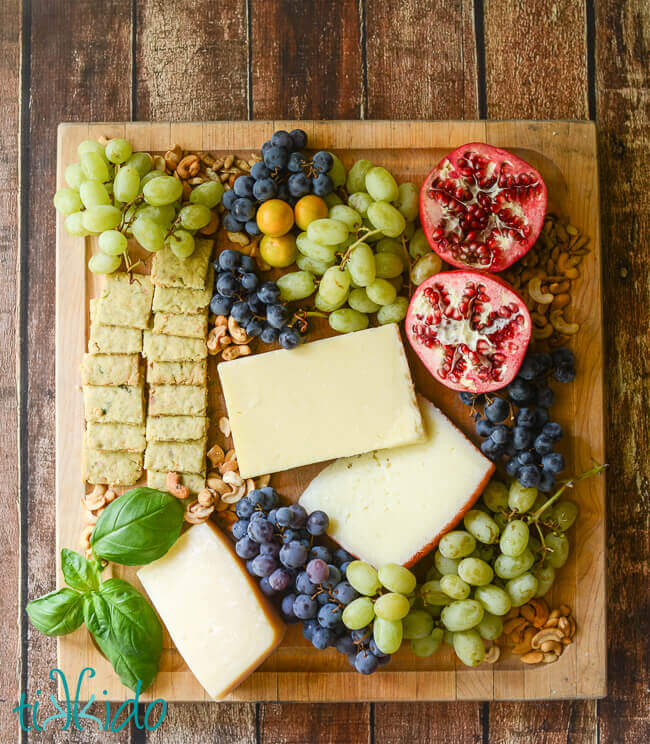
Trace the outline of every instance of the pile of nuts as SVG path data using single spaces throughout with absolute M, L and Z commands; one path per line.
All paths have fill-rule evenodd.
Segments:
M 90 538 L 97 520 L 108 504 L 112 502 L 118 495 L 113 489 L 103 485 L 95 485 L 91 492 L 82 497 L 81 502 L 84 512 L 86 524 L 80 536 L 80 547 L 84 550 L 86 557 L 90 557 Z
M 580 264 L 589 251 L 589 238 L 581 234 L 578 228 L 552 214 L 547 214 L 538 240 L 529 252 L 504 273 L 504 278 L 518 290 L 530 311 L 533 324 L 533 338 L 538 341 L 547 341 L 550 347 L 557 347 L 566 344 L 570 337 L 578 333 L 580 327 L 578 323 L 566 321 L 565 313 L 571 302 L 571 291 L 573 284 L 580 276 Z
M 221 316 L 215 316 L 214 322 L 214 326 L 210 331 L 207 338 L 207 345 L 208 353 L 213 356 L 221 354 L 223 361 L 230 361 L 242 356 L 246 356 L 252 354 L 249 344 L 251 337 L 247 335 L 246 331 L 231 317 Z
M 503 628 L 505 644 L 512 646 L 513 653 L 518 655 L 525 664 L 551 663 L 557 660 L 567 646 L 572 643 L 576 630 L 576 623 L 568 606 L 563 604 L 558 608 L 551 611 L 544 599 L 534 599 L 521 607 L 515 607 L 505 616 Z
M 270 475 L 264 475 L 254 480 L 250 478 L 245 480 L 239 475 L 235 449 L 224 450 L 219 444 L 215 444 L 206 453 L 212 469 L 207 475 L 205 488 L 198 493 L 197 498 L 190 503 L 186 510 L 185 520 L 192 524 L 198 524 L 206 521 L 213 515 L 221 527 L 228 530 L 237 519 L 234 508 L 241 498 L 256 488 L 263 488 L 270 483 Z M 170 493 L 181 499 L 187 499 L 190 494 L 188 488 L 181 483 L 181 477 L 178 473 L 170 472 L 167 476 L 167 488 Z M 229 420 L 223 416 L 219 421 L 219 428 L 224 437 L 230 438 Z

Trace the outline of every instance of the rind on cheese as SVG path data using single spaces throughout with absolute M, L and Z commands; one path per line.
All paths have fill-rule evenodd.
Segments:
M 446 531 L 454 527 L 480 495 L 494 471 L 494 466 L 439 409 L 422 397 L 418 397 L 426 431 L 426 440 L 420 443 L 338 460 L 325 468 L 309 485 L 299 500 L 308 512 L 320 509 L 328 514 L 330 521 L 329 535 L 351 553 L 376 566 L 394 562 L 410 567 L 432 549 Z
M 138 576 L 166 627 L 177 649 L 199 681 L 213 698 L 221 699 L 241 683 L 269 656 L 282 640 L 285 628 L 234 551 L 229 539 L 211 522 L 190 527 L 177 541 L 165 556 L 138 570 Z

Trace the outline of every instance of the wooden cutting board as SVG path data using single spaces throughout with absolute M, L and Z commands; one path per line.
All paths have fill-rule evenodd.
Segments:
M 578 361 L 578 376 L 571 385 L 557 386 L 553 414 L 566 430 L 563 446 L 568 473 L 579 473 L 604 460 L 600 227 L 595 126 L 590 122 L 402 122 L 362 121 L 302 122 L 256 122 L 61 124 L 58 135 L 58 186 L 64 186 L 64 166 L 77 159 L 76 148 L 81 140 L 102 135 L 128 137 L 135 150 L 163 152 L 176 142 L 185 149 L 250 155 L 278 128 L 302 127 L 308 132 L 310 148 L 335 150 L 347 167 L 362 156 L 388 168 L 400 179 L 419 183 L 444 153 L 466 142 L 483 141 L 514 151 L 541 171 L 549 189 L 549 210 L 566 217 L 591 239 L 592 252 L 585 258 L 573 297 L 573 318 L 582 324 L 573 345 Z M 606 691 L 605 488 L 603 477 L 580 483 L 570 495 L 579 503 L 581 514 L 570 534 L 572 550 L 568 563 L 559 571 L 550 599 L 554 606 L 563 601 L 573 608 L 578 625 L 577 637 L 556 663 L 528 669 L 517 657 L 505 656 L 498 664 L 466 669 L 447 646 L 427 660 L 415 657 L 407 646 L 394 656 L 389 667 L 369 677 L 357 674 L 336 650 L 317 651 L 303 638 L 299 627 L 291 626 L 281 647 L 243 684 L 229 696 L 228 700 L 329 702 L 336 701 L 495 700 L 603 697 Z M 62 547 L 77 549 L 84 522 L 80 500 L 84 492 L 80 461 L 84 422 L 79 367 L 88 340 L 88 300 L 97 294 L 102 281 L 86 271 L 94 240 L 74 238 L 65 233 L 60 216 L 57 227 L 56 353 L 56 473 L 57 559 Z M 58 665 L 72 681 L 86 665 L 96 670 L 96 676 L 84 684 L 81 695 L 120 700 L 130 696 L 83 628 L 58 641 Z M 209 700 L 165 633 L 165 646 L 157 680 L 141 699 L 162 698 L 172 702 Z M 438 404 L 469 434 L 474 434 L 468 413 L 454 394 L 438 385 L 411 353 L 410 360 L 417 390 Z M 280 474 L 271 482 L 285 497 L 295 500 L 321 465 Z M 218 388 L 214 359 L 210 361 L 212 441 L 219 440 L 214 421 L 225 411 Z M 133 569 L 110 567 L 115 573 L 137 583 Z M 312 338 L 328 335 L 322 326 L 315 329 Z M 222 235 L 219 248 L 228 243 Z

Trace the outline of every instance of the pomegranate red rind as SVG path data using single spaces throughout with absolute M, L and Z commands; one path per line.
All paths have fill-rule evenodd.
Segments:
M 459 268 L 469 268 L 493 272 L 502 271 L 528 252 L 537 239 L 542 228 L 547 202 L 546 186 L 539 172 L 526 162 L 508 151 L 482 143 L 469 143 L 458 148 L 442 159 L 426 178 L 420 193 L 420 213 L 423 229 L 432 248 L 446 262 Z
M 530 315 L 522 298 L 504 281 L 490 274 L 466 271 L 450 271 L 434 275 L 418 286 L 411 300 L 405 322 L 407 336 L 411 345 L 432 375 L 442 384 L 454 390 L 482 393 L 497 390 L 508 384 L 515 376 L 522 362 L 531 337 L 532 326 Z

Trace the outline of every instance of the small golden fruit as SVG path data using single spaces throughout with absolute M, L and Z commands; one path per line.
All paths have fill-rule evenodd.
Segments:
M 286 234 L 290 230 L 294 223 L 294 216 L 293 211 L 289 204 L 279 199 L 272 199 L 263 203 L 259 208 L 257 212 L 257 224 L 262 233 L 274 237 L 280 237 Z
M 295 217 L 295 221 L 297 225 L 302 231 L 306 231 L 309 224 L 318 219 L 323 219 L 328 217 L 328 207 L 325 201 L 321 198 L 315 195 L 306 195 L 299 199 L 294 208 Z
M 263 260 L 272 267 L 284 268 L 293 264 L 297 255 L 296 240 L 293 234 L 289 233 L 279 237 L 273 237 L 270 235 L 264 235 L 260 242 L 260 254 Z

